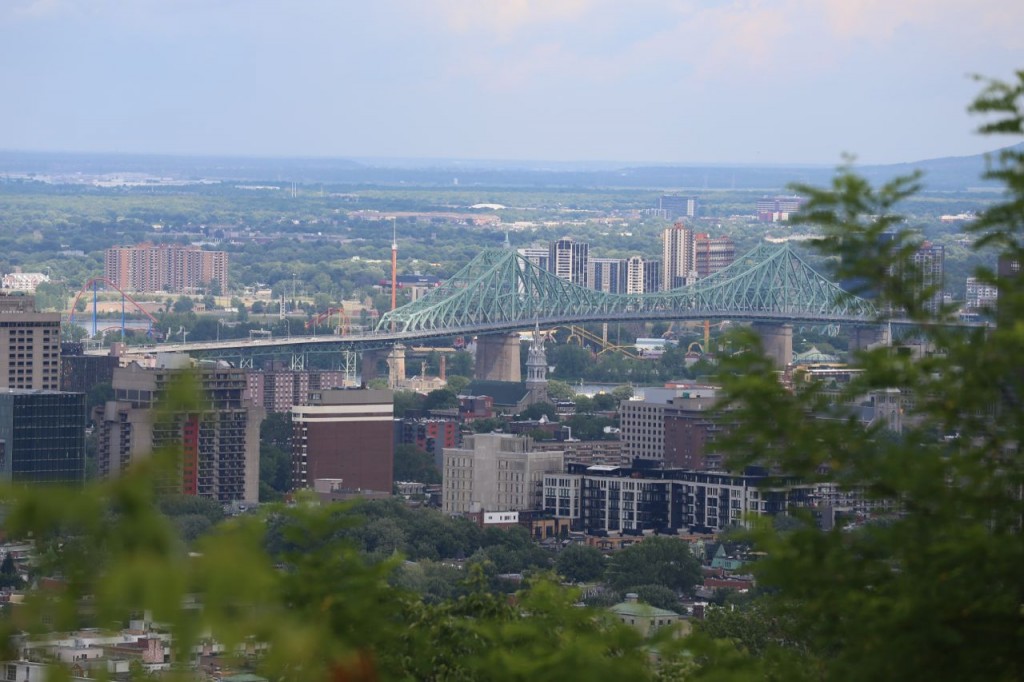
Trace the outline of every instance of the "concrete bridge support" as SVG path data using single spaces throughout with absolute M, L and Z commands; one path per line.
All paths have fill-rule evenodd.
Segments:
M 379 349 L 366 350 L 361 353 L 360 380 L 363 386 L 368 385 L 370 381 L 378 377 L 378 364 L 384 351 Z
M 389 373 L 388 386 L 393 390 L 398 388 L 405 379 L 406 375 L 406 349 L 404 345 L 400 344 L 395 344 L 387 358 Z
M 760 335 L 766 356 L 770 358 L 779 369 L 783 369 L 791 363 L 793 359 L 792 339 L 793 329 L 791 324 L 755 323 L 752 328 Z
M 891 345 L 891 340 L 887 328 L 878 324 L 877 326 L 871 326 L 857 327 L 852 329 L 850 335 L 849 348 L 851 351 L 858 350 L 865 350 L 882 345 Z
M 518 334 L 479 335 L 476 342 L 475 379 L 484 380 L 522 382 L 520 359 L 520 340 Z

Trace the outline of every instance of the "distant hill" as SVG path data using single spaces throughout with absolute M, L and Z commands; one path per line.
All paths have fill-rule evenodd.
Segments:
M 397 185 L 431 187 L 474 186 L 538 188 L 595 188 L 606 187 L 677 190 L 719 190 L 723 189 L 781 191 L 793 181 L 822 185 L 832 178 L 834 167 L 822 166 L 685 165 L 632 166 L 607 162 L 552 162 L 386 159 L 281 158 L 14 152 L 0 150 L 0 174 L 38 174 L 65 178 L 78 173 L 89 175 L 135 173 L 186 180 L 262 181 L 359 185 Z M 877 183 L 919 169 L 925 171 L 925 188 L 940 191 L 961 191 L 990 184 L 980 177 L 985 168 L 985 154 L 887 165 L 857 166 L 857 171 Z

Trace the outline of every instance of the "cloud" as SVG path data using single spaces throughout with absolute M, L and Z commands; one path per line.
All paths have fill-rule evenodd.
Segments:
M 594 0 L 497 0 L 490 2 L 479 0 L 438 0 L 434 6 L 440 13 L 449 29 L 459 33 L 486 31 L 507 37 L 519 30 L 537 24 L 558 23 L 578 20 L 594 6 Z

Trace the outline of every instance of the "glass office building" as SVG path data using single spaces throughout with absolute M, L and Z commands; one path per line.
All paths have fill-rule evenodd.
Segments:
M 42 390 L 0 389 L 0 480 L 16 483 L 46 483 L 79 484 L 85 480 L 85 433 L 86 417 L 85 394 Z

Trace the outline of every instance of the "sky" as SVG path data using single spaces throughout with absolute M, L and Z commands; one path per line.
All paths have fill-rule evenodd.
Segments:
M 1018 140 L 984 138 L 973 132 L 982 121 L 965 110 L 980 88 L 972 74 L 1009 80 L 1024 64 L 1024 3 L 1019 0 L 220 0 L 0 0 L 0 150 L 351 158 L 431 158 L 749 164 L 837 164 L 846 152 L 868 165 L 980 153 Z

